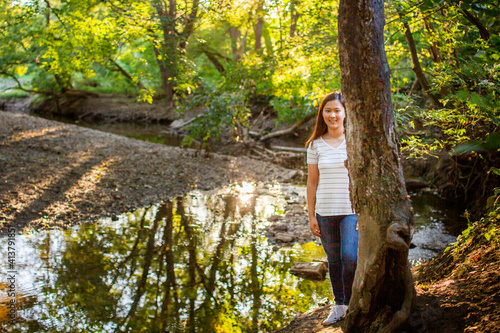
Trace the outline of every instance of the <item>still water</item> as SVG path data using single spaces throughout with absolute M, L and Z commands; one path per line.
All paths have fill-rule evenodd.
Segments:
M 83 224 L 67 230 L 54 230 L 15 236 L 15 296 L 7 294 L 10 273 L 7 265 L 0 265 L 0 319 L 3 331 L 13 332 L 271 332 L 287 324 L 296 313 L 305 312 L 332 297 L 328 281 L 314 282 L 298 278 L 288 273 L 294 262 L 324 258 L 320 244 L 312 242 L 277 248 L 262 235 L 269 216 L 286 213 L 287 200 L 305 201 L 299 194 L 304 189 L 288 192 L 278 184 L 258 184 L 242 183 L 207 192 L 193 191 L 184 197 L 119 216 L 117 220 L 103 219 L 94 224 Z M 417 214 L 417 240 L 417 253 L 413 248 L 409 256 L 416 260 L 434 255 L 436 250 L 425 243 L 428 234 L 439 234 L 437 242 L 454 240 L 441 220 L 445 214 L 440 210 L 424 206 Z M 13 299 L 17 307 L 15 324 L 8 323 L 9 304 Z M 1 249 L 7 249 L 8 238 L 4 237 L 0 241 Z M 0 259 L 3 264 L 7 262 L 7 251 L 1 251 Z

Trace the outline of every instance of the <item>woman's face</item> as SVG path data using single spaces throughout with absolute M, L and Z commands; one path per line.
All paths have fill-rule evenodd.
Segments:
M 345 110 L 342 104 L 339 100 L 333 100 L 326 103 L 323 109 L 323 118 L 328 128 L 335 131 L 339 130 L 344 131 Z

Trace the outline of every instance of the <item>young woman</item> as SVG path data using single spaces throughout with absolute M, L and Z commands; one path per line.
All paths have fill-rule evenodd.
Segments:
M 351 295 L 352 285 L 356 268 L 358 243 L 357 217 L 354 213 L 349 196 L 349 185 L 348 172 L 344 162 L 347 158 L 344 122 L 346 116 L 344 101 L 340 92 L 334 92 L 327 95 L 320 104 L 314 132 L 306 144 L 308 169 L 307 196 L 310 229 L 313 234 L 321 238 L 322 245 L 327 256 L 330 279 L 334 296 L 335 302 L 331 313 L 322 325 L 331 325 L 345 317 Z

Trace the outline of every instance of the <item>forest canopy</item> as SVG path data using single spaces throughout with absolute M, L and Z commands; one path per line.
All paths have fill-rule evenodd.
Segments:
M 98 93 L 127 94 L 145 102 L 166 101 L 179 112 L 201 106 L 207 110 L 193 125 L 191 136 L 202 141 L 218 139 L 220 128 L 232 128 L 236 139 L 249 131 L 249 118 L 264 109 L 274 113 L 279 123 L 293 123 L 313 114 L 319 98 L 327 92 L 340 89 L 340 75 L 337 41 L 337 0 L 257 0 L 253 1 L 231 0 L 204 1 L 196 0 L 143 1 L 51 0 L 0 0 L 0 76 L 10 83 L 1 85 L 5 94 L 37 93 L 48 98 L 63 98 L 67 94 L 78 91 Z M 402 148 L 412 157 L 438 155 L 443 151 L 467 152 L 497 150 L 499 145 L 500 19 L 497 1 L 489 0 L 431 0 L 411 1 L 394 0 L 386 2 L 385 46 L 391 73 L 391 89 L 398 130 L 403 133 Z

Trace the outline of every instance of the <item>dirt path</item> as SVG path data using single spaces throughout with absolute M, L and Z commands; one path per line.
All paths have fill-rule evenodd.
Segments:
M 207 190 L 233 182 L 246 181 L 283 181 L 293 176 L 295 172 L 269 163 L 256 161 L 245 157 L 231 157 L 214 154 L 207 158 L 193 151 L 151 143 L 22 114 L 0 112 L 0 225 L 3 232 L 6 225 L 15 225 L 19 231 L 28 232 L 50 227 L 63 227 L 77 223 L 94 220 L 97 216 L 111 216 L 182 195 L 193 189 Z

